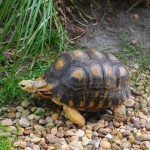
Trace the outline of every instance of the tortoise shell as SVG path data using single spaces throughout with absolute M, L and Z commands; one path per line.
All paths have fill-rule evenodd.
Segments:
M 51 91 L 54 97 L 58 99 L 62 103 L 66 104 L 73 107 L 87 109 L 92 109 L 105 108 L 122 103 L 124 101 L 130 96 L 129 77 L 129 72 L 125 66 L 121 64 L 119 60 L 115 56 L 111 54 L 106 54 L 94 49 L 92 50 L 75 50 L 70 52 L 66 52 L 56 59 L 56 61 L 45 71 L 44 76 L 44 80 L 48 83 L 52 84 L 54 86 Z

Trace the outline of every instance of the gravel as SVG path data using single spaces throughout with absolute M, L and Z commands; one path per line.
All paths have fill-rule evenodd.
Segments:
M 147 81 L 150 80 L 150 73 L 147 69 L 147 71 L 137 75 L 141 78 L 136 77 L 136 82 L 132 80 L 132 86 L 135 86 L 142 95 L 138 96 L 132 95 L 128 101 L 124 102 L 126 108 L 127 116 L 127 121 L 119 122 L 115 120 L 111 110 L 107 110 L 104 114 L 102 114 L 97 118 L 95 114 L 89 113 L 91 117 L 86 117 L 86 124 L 81 128 L 79 128 L 74 124 L 66 118 L 62 112 L 62 108 L 54 104 L 47 106 L 41 105 L 38 107 L 33 103 L 28 100 L 24 100 L 20 105 L 13 107 L 12 106 L 7 109 L 7 107 L 0 108 L 0 112 L 3 112 L 1 118 L 1 124 L 8 127 L 8 132 L 0 128 L 0 135 L 5 136 L 13 137 L 12 146 L 16 149 L 18 148 L 28 150 L 60 150 L 85 150 L 83 149 L 92 150 L 99 150 L 104 149 L 121 150 L 150 149 L 150 87 L 147 86 Z M 135 70 L 132 71 L 135 72 Z

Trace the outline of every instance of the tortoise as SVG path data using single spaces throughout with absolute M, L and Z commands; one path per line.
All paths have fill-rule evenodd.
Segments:
M 129 98 L 131 94 L 130 86 L 129 83 L 130 79 L 130 75 L 128 70 L 114 55 L 101 52 L 95 49 L 89 50 L 78 50 L 68 51 L 61 54 L 43 74 L 38 78 L 34 80 L 22 80 L 19 84 L 22 90 L 32 93 L 43 98 L 50 99 L 57 104 L 63 106 L 63 110 L 65 114 L 72 122 L 76 124 L 80 127 L 84 125 L 85 121 L 84 117 L 80 113 L 80 111 L 98 111 L 103 108 L 112 108 L 114 114 L 114 118 L 119 121 L 124 121 L 126 117 L 125 108 L 123 102 Z

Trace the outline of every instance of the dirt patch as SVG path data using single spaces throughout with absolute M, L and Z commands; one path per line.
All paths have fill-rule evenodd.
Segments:
M 140 47 L 149 48 L 150 46 L 150 10 L 147 8 L 138 7 L 136 8 L 130 8 L 133 6 L 128 6 L 124 4 L 120 4 L 120 3 L 114 1 L 111 3 L 104 5 L 102 1 L 101 1 L 96 5 L 100 6 L 98 10 L 97 8 L 92 10 L 93 14 L 96 19 L 96 23 L 94 26 L 92 22 L 87 28 L 87 31 L 85 35 L 81 37 L 79 43 L 80 43 L 86 47 L 91 48 L 95 48 L 106 51 L 113 51 L 122 49 L 122 38 L 127 38 L 123 36 L 125 36 L 125 34 L 130 41 L 135 40 L 142 46 Z M 91 9 L 88 10 L 91 11 Z

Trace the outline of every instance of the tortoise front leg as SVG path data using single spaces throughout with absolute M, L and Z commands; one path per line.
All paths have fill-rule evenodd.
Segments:
M 80 114 L 78 110 L 72 107 L 68 106 L 64 104 L 63 107 L 63 109 L 66 115 L 72 122 L 76 124 L 80 127 L 81 127 L 85 124 L 85 120 L 83 116 Z
M 122 102 L 121 104 L 120 104 L 113 106 L 114 119 L 117 121 L 125 121 L 126 119 L 126 109 L 124 105 L 123 104 Z

